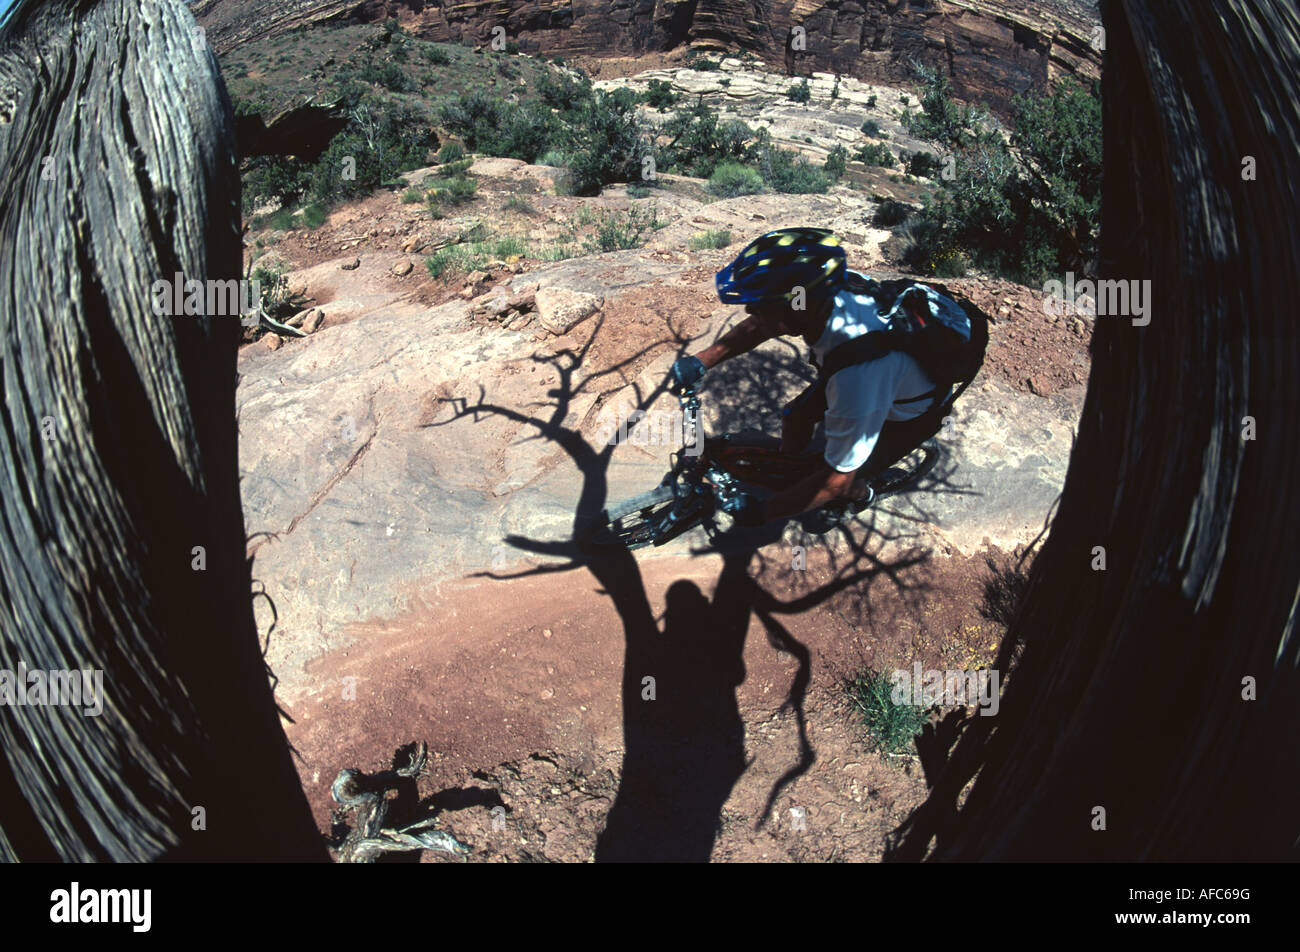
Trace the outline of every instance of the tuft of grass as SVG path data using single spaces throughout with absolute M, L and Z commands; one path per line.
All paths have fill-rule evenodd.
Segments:
M 464 158 L 459 160 L 449 161 L 437 168 L 436 176 L 440 178 L 446 178 L 463 177 L 473 163 L 473 159 Z
M 524 256 L 527 252 L 526 242 L 512 235 L 491 239 L 467 241 L 441 249 L 425 260 L 426 266 L 431 276 L 436 279 L 446 274 L 467 274 L 482 268 L 487 262 Z M 480 230 L 471 234 L 481 234 Z
M 544 246 L 538 250 L 538 258 L 543 261 L 552 262 L 570 259 L 578 256 L 582 252 L 575 245 L 567 243 L 559 243 L 557 244 Z
M 423 196 L 419 190 L 415 188 L 409 188 L 403 194 L 401 200 L 403 204 L 410 204 L 420 202 Z
M 302 210 L 302 220 L 306 228 L 311 229 L 319 228 L 325 221 L 327 217 L 326 211 L 322 205 L 318 203 L 312 203 Z
M 594 237 L 584 242 L 588 252 L 599 253 L 638 248 L 644 244 L 649 232 L 662 228 L 668 223 L 658 217 L 657 208 L 653 205 L 648 208 L 633 208 L 625 215 L 612 215 L 602 214 Z
M 512 195 L 503 203 L 503 208 L 508 211 L 515 211 L 527 215 L 531 215 L 536 214 L 536 209 L 527 199 L 517 195 Z
M 709 230 L 691 237 L 689 244 L 690 250 L 707 250 L 724 248 L 731 244 L 731 232 L 727 230 Z
M 445 164 L 462 160 L 465 156 L 465 151 L 462 145 L 456 142 L 448 142 L 440 148 L 438 155 L 438 161 Z
M 477 189 L 477 182 L 473 179 L 462 175 L 444 180 L 428 193 L 428 199 L 431 209 L 436 209 L 440 211 L 442 207 L 459 205 L 469 201 L 475 197 Z
M 849 699 L 857 711 L 861 722 L 868 732 L 870 748 L 883 753 L 905 753 L 911 751 L 915 737 L 929 719 L 930 709 L 910 704 L 896 704 L 893 699 L 894 682 L 884 673 L 868 668 L 854 677 L 845 688 Z

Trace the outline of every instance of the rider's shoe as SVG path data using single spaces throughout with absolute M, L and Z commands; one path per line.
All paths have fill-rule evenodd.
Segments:
M 864 488 L 864 495 L 851 501 L 848 508 L 855 514 L 861 513 L 872 505 L 875 499 L 875 489 L 868 483 Z

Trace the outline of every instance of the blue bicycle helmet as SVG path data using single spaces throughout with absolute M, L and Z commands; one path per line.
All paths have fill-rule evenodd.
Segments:
M 846 269 L 846 256 L 839 239 L 830 230 L 809 228 L 786 228 L 766 233 L 749 244 L 731 264 L 717 274 L 715 280 L 720 301 L 731 304 L 766 303 L 791 300 L 794 287 L 802 287 L 808 292 L 822 285 L 835 288 L 843 279 Z

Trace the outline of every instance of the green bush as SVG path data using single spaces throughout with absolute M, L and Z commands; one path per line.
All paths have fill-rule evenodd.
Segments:
M 304 208 L 302 214 L 304 226 L 311 230 L 319 227 L 325 222 L 327 215 L 323 206 L 318 203 L 313 203 Z
M 704 250 L 726 248 L 731 242 L 731 232 L 727 230 L 711 230 L 691 237 L 689 244 L 690 250 Z
M 925 151 L 918 150 L 910 155 L 906 163 L 906 169 L 908 173 L 918 177 L 933 178 L 940 169 L 942 165 L 941 158 Z
M 823 170 L 832 180 L 838 180 L 845 174 L 848 155 L 847 151 L 842 145 L 836 145 L 829 153 L 823 165 Z
M 676 112 L 663 126 L 660 133 L 671 141 L 659 151 L 664 170 L 708 179 L 719 164 L 726 161 L 742 161 L 754 135 L 753 131 L 743 123 L 735 120 L 722 122 L 714 110 L 700 99 L 688 108 Z
M 815 167 L 803 156 L 789 150 L 781 149 L 771 145 L 769 136 L 763 135 L 749 152 L 750 161 L 758 170 L 767 186 L 777 192 L 797 194 L 825 193 L 832 182 L 824 171 Z
M 396 93 L 410 93 L 418 90 L 418 84 L 402 69 L 396 63 L 390 62 L 379 64 L 371 62 L 356 71 L 356 77 L 364 82 L 376 84 Z
M 409 204 L 421 201 L 423 196 L 419 190 L 415 188 L 408 188 L 403 194 L 401 200 L 403 204 Z
M 574 78 L 563 72 L 554 76 L 544 75 L 536 82 L 536 89 L 539 95 L 547 105 L 568 113 L 578 108 L 591 96 L 592 90 L 590 81 L 585 78 Z
M 639 101 L 653 108 L 663 111 L 677 103 L 680 97 L 673 89 L 670 83 L 657 79 L 653 79 L 649 82 L 647 90 L 640 95 Z
M 1090 91 L 1072 84 L 1060 84 L 1047 96 L 1018 96 L 1013 99 L 1014 125 L 1009 144 L 991 129 L 976 125 L 982 115 L 949 103 L 947 79 L 924 71 L 923 113 L 910 124 L 950 150 L 954 176 L 939 179 L 940 191 L 908 225 L 929 230 L 916 244 L 913 257 L 929 269 L 964 267 L 966 256 L 987 270 L 1024 284 L 1039 285 L 1048 275 L 1071 269 L 1088 272 L 1095 259 L 1100 222 L 1101 166 L 1101 108 L 1096 86 Z
M 869 735 L 869 748 L 884 753 L 904 753 L 912 749 L 915 737 L 929 720 L 930 709 L 911 704 L 898 704 L 893 701 L 894 682 L 886 674 L 869 669 L 857 675 L 846 687 L 847 693 Z
M 426 63 L 430 65 L 447 65 L 451 63 L 451 57 L 446 50 L 439 46 L 432 44 L 428 44 L 422 48 L 421 54 Z
M 566 165 L 568 159 L 566 155 L 562 150 L 556 149 L 551 149 L 546 152 L 537 158 L 536 164 L 544 166 L 555 167 L 562 167 Z
M 642 246 L 648 234 L 666 224 L 658 217 L 656 208 L 640 209 L 633 207 L 626 215 L 602 213 L 595 236 L 585 242 L 586 249 L 592 253 L 634 249 Z
M 860 128 L 862 133 L 868 136 L 877 138 L 882 137 L 882 130 L 878 122 L 873 119 L 868 119 L 862 123 Z
M 721 66 L 720 62 L 713 59 L 701 57 L 693 61 L 689 64 L 689 68 L 696 71 L 707 71 L 711 72 L 720 70 Z
M 643 166 L 643 159 L 650 154 L 650 145 L 643 133 L 635 112 L 635 95 L 626 88 L 611 92 L 595 91 L 578 112 L 570 129 L 572 148 L 566 168 L 568 189 L 574 195 L 595 195 L 605 183 L 627 182 L 639 179 Z
M 438 157 L 438 161 L 443 164 L 461 161 L 465 156 L 465 152 L 463 146 L 456 142 L 448 142 L 439 150 Z
M 787 90 L 786 95 L 789 100 L 798 103 L 806 103 L 810 101 L 811 93 L 807 79 L 803 79 L 801 83 L 797 84 L 792 84 Z
M 877 97 L 875 94 L 871 94 L 868 98 L 866 102 L 867 108 L 874 108 L 877 103 Z
M 912 208 L 906 204 L 892 199 L 884 199 L 877 207 L 873 215 L 872 222 L 876 227 L 892 227 L 906 221 L 911 214 Z
M 759 193 L 764 190 L 763 178 L 757 170 L 733 161 L 727 161 L 718 165 L 709 179 L 708 190 L 713 194 L 726 198 Z
M 462 204 L 474 199 L 477 189 L 477 182 L 471 178 L 463 176 L 458 176 L 441 181 L 430 193 L 429 200 L 432 205 L 439 206 L 453 206 Z
M 473 164 L 473 160 L 469 158 L 465 158 L 459 160 L 446 162 L 438 167 L 435 175 L 440 178 L 447 178 L 462 177 Z
M 540 103 L 515 104 L 507 102 L 481 89 L 476 89 L 466 94 L 455 97 L 443 103 L 439 111 L 440 121 L 448 129 L 461 137 L 469 149 L 488 155 L 520 159 L 532 163 L 557 135 L 558 122 L 548 107 Z
M 895 157 L 888 147 L 883 144 L 867 144 L 860 147 L 855 154 L 855 159 L 868 165 L 887 168 L 894 168 L 897 163 Z
M 384 182 L 394 180 L 400 173 L 427 165 L 429 150 L 439 143 L 423 114 L 408 106 L 363 98 L 350 111 L 350 124 L 333 139 L 323 155 L 310 172 L 310 192 L 314 199 L 325 205 L 371 193 Z

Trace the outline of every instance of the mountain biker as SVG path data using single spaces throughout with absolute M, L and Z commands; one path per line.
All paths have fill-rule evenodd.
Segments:
M 866 479 L 913 447 L 906 421 L 916 420 L 944 396 L 913 356 L 894 349 L 880 358 L 840 369 L 826 382 L 824 419 L 813 401 L 797 398 L 784 408 L 781 451 L 794 454 L 820 450 L 825 464 L 794 485 L 765 500 L 743 493 L 732 510 L 738 524 L 753 527 L 839 502 L 868 506 L 873 494 Z M 670 371 L 675 391 L 697 384 L 707 370 L 778 335 L 800 335 L 822 365 L 831 349 L 856 337 L 888 328 L 873 297 L 862 292 L 865 277 L 847 269 L 846 256 L 838 238 L 823 229 L 793 228 L 770 232 L 753 241 L 715 280 L 721 301 L 745 305 L 748 316 L 709 348 L 677 360 Z

